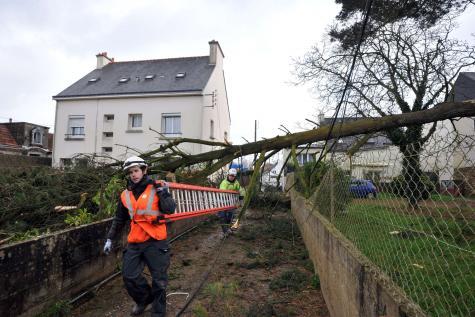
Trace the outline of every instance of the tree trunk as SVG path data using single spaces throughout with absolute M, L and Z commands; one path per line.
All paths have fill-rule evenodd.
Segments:
M 330 134 L 330 138 L 372 133 L 380 131 L 386 131 L 400 127 L 407 126 L 420 126 L 426 123 L 458 117 L 464 117 L 475 116 L 475 102 L 449 102 L 439 104 L 433 108 L 427 110 L 375 118 L 370 118 L 362 119 L 346 123 L 337 129 L 334 129 Z M 250 154 L 258 153 L 262 151 L 270 151 L 278 149 L 288 148 L 292 146 L 325 140 L 329 133 L 330 126 L 324 126 L 316 129 L 300 132 L 240 145 L 232 145 L 221 149 L 174 159 L 170 161 L 160 162 L 155 165 L 151 168 L 151 172 L 156 172 L 156 170 L 169 171 L 174 171 L 178 168 L 215 160 L 220 160 L 224 158 L 244 156 Z M 421 139 L 415 139 L 416 142 Z
M 423 145 L 421 141 L 422 131 L 422 125 L 414 126 L 408 128 L 405 132 L 407 143 L 399 146 L 400 150 L 403 155 L 402 167 L 403 166 L 402 172 L 404 191 L 404 196 L 413 208 L 417 208 L 419 200 L 428 199 L 428 191 L 422 179 L 423 177 L 423 173 L 421 168 L 420 157 Z

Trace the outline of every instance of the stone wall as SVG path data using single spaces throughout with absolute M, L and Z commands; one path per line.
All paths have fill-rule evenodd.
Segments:
M 318 213 L 312 210 L 313 206 L 294 190 L 291 190 L 291 210 L 296 220 L 308 251 L 320 278 L 322 292 L 331 316 L 338 317 L 352 317 L 356 316 L 367 317 L 407 317 L 426 316 L 419 307 L 407 298 L 402 290 L 395 285 L 389 278 L 356 249 L 354 245 L 349 241 L 328 221 Z M 293 182 L 287 180 L 287 185 Z
M 115 272 L 120 262 L 127 232 L 124 230 L 122 238 L 114 244 L 114 250 L 108 257 L 103 254 L 102 249 L 107 231 L 112 219 L 108 219 L 87 225 L 54 233 L 35 239 L 5 246 L 0 248 L 0 316 L 34 316 L 50 305 L 60 300 L 67 300 L 78 294 Z M 200 218 L 191 218 L 169 224 L 169 238 L 175 236 L 187 230 L 204 219 Z

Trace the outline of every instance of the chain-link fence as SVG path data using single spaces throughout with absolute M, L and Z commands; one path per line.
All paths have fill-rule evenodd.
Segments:
M 315 210 L 325 216 L 364 254 L 406 292 L 429 316 L 475 316 L 475 140 L 474 121 L 468 117 L 454 123 L 442 122 L 428 141 L 395 146 L 382 134 L 371 135 L 357 150 L 353 146 L 361 137 L 339 140 L 326 161 L 329 167 L 314 195 Z

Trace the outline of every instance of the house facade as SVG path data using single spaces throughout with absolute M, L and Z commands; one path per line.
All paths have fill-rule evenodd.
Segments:
M 171 139 L 182 137 L 216 141 L 229 140 L 230 116 L 223 66 L 224 55 L 218 41 L 209 41 L 209 56 L 187 57 L 151 60 L 118 62 L 103 53 L 97 55 L 97 68 L 52 98 L 56 101 L 55 136 L 53 154 L 53 166 L 58 167 L 68 165 L 77 155 L 86 154 L 122 160 L 129 156 L 154 149 Z M 211 150 L 211 146 L 186 143 L 178 147 L 186 153 L 193 154 Z
M 10 122 L 0 123 L 0 153 L 40 157 L 51 157 L 52 142 L 52 136 L 49 132 L 49 127 L 38 125 L 33 123 L 23 122 L 12 122 L 10 119 Z
M 461 138 L 453 154 L 453 177 L 455 184 L 464 195 L 475 195 L 475 118 L 470 118 L 466 117 L 453 122 L 456 129 Z M 461 102 L 469 100 L 475 100 L 475 72 L 461 72 L 454 84 L 453 95 L 453 100 L 456 102 Z

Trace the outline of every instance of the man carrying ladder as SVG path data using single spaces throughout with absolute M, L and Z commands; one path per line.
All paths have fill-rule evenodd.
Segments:
M 231 210 L 227 230 L 232 219 L 232 211 L 237 208 L 239 193 L 233 190 L 227 190 L 175 183 L 167 183 L 163 181 L 153 181 L 147 174 L 148 164 L 140 157 L 134 156 L 127 159 L 123 165 L 123 170 L 127 176 L 127 187 L 120 196 L 117 209 L 103 249 L 107 255 L 112 251 L 112 241 L 118 237 L 126 222 L 130 222 L 130 230 L 128 236 L 128 244 L 123 256 L 122 274 L 126 289 L 135 302 L 131 315 L 136 316 L 142 315 L 148 305 L 152 304 L 151 316 L 155 317 L 166 316 L 166 289 L 168 282 L 167 272 L 170 262 L 169 245 L 167 239 L 167 230 L 166 223 L 209 214 Z M 235 188 L 240 189 L 239 183 L 235 184 L 232 180 L 237 175 L 235 170 L 231 171 L 230 186 L 223 184 L 223 187 Z M 152 276 L 152 285 L 141 275 L 146 264 Z

